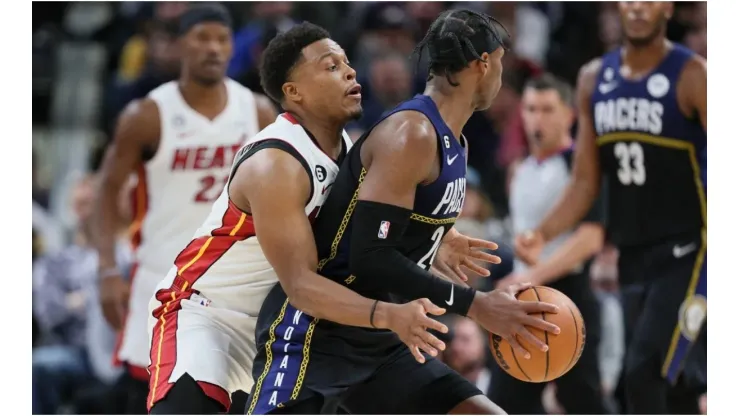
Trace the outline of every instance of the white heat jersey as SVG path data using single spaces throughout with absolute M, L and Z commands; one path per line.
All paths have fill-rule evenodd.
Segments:
M 189 244 L 181 251 L 167 277 L 159 286 L 157 292 L 162 289 L 173 289 L 178 292 L 193 290 L 208 299 L 210 306 L 244 313 L 256 317 L 266 295 L 279 279 L 263 253 L 256 235 L 252 217 L 239 209 L 229 199 L 227 187 L 224 186 L 210 213 Z M 304 210 L 311 221 L 318 213 L 339 170 L 335 161 L 325 154 L 303 128 L 289 113 L 279 115 L 275 122 L 250 139 L 240 152 L 239 156 L 245 154 L 253 144 L 266 140 L 280 140 L 290 145 L 300 156 L 311 177 L 312 194 Z M 345 131 L 343 136 L 345 155 L 352 143 Z
M 254 136 L 259 130 L 257 110 L 253 93 L 233 80 L 225 79 L 229 100 L 223 112 L 211 121 L 193 109 L 184 100 L 175 81 L 164 84 L 151 92 L 148 97 L 156 102 L 160 115 L 161 129 L 159 145 L 154 157 L 139 169 L 135 207 L 136 213 L 134 225 L 138 232 L 134 234 L 137 267 L 158 276 L 154 286 L 167 273 L 176 255 L 192 237 L 193 233 L 210 211 L 212 203 L 217 199 L 228 177 L 231 165 L 237 152 L 249 137 Z
M 225 79 L 229 101 L 223 111 L 211 121 L 190 107 L 181 95 L 176 81 L 167 83 L 152 91 L 149 96 L 158 106 L 161 127 L 159 144 L 154 157 L 139 168 L 137 174 L 138 183 L 134 193 L 134 221 L 132 225 L 135 266 L 132 273 L 128 315 L 116 353 L 117 359 L 137 367 L 145 367 L 149 361 L 148 304 L 157 285 L 167 274 L 176 256 L 192 237 L 193 233 L 208 215 L 212 204 L 218 197 L 228 176 L 235 155 L 248 138 L 254 136 L 259 130 L 256 102 L 252 92 L 230 79 Z

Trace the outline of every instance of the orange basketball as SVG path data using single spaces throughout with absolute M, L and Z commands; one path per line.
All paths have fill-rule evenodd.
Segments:
M 566 295 L 552 288 L 540 286 L 536 286 L 520 292 L 517 296 L 518 300 L 529 301 L 540 301 L 550 303 L 559 307 L 559 312 L 555 314 L 542 314 L 544 319 L 559 326 L 561 332 L 556 335 L 532 328 L 527 328 L 550 347 L 546 353 L 535 348 L 528 342 L 517 337 L 521 345 L 530 352 L 530 359 L 526 359 L 519 353 L 514 351 L 510 344 L 497 335 L 489 334 L 489 345 L 495 359 L 501 368 L 513 377 L 526 382 L 538 383 L 551 381 L 567 373 L 578 361 L 585 345 L 586 331 L 582 316 L 578 308 Z

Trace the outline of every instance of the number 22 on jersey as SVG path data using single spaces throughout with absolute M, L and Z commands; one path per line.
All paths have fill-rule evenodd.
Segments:
M 212 203 L 219 197 L 230 177 L 227 175 L 220 179 L 213 175 L 208 175 L 200 178 L 200 189 L 194 197 L 194 201 L 200 203 Z

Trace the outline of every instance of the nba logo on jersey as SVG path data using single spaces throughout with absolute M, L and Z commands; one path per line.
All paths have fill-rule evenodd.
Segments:
M 390 222 L 386 221 L 381 221 L 380 226 L 378 233 L 378 238 L 381 239 L 385 239 L 387 238 L 390 226 Z

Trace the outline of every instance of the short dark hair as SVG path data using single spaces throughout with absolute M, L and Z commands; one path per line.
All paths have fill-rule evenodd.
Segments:
M 319 40 L 330 38 L 329 31 L 311 23 L 304 22 L 277 36 L 270 41 L 263 53 L 259 72 L 261 85 L 266 94 L 272 99 L 279 103 L 283 101 L 284 97 L 282 86 L 287 81 L 292 70 L 302 58 L 302 50 L 307 46 Z
M 550 73 L 544 73 L 528 80 L 524 87 L 525 89 L 530 88 L 538 91 L 551 90 L 555 90 L 562 101 L 568 105 L 573 105 L 573 90 L 569 84 L 563 80 Z
M 425 36 L 416 47 L 414 51 L 420 62 L 422 49 L 427 46 L 430 57 L 428 71 L 429 80 L 434 75 L 444 75 L 449 83 L 454 86 L 460 85 L 452 80 L 451 76 L 467 67 L 469 62 L 476 59 L 481 61 L 481 51 L 477 51 L 471 40 L 476 35 L 483 31 L 491 35 L 496 43 L 505 48 L 504 41 L 496 26 L 503 28 L 508 37 L 508 32 L 502 24 L 489 15 L 465 9 L 445 11 L 433 22 Z
M 179 34 L 182 35 L 186 34 L 192 27 L 200 23 L 209 22 L 216 22 L 224 25 L 231 29 L 233 25 L 231 17 L 226 7 L 218 3 L 206 3 L 190 6 L 179 19 Z

